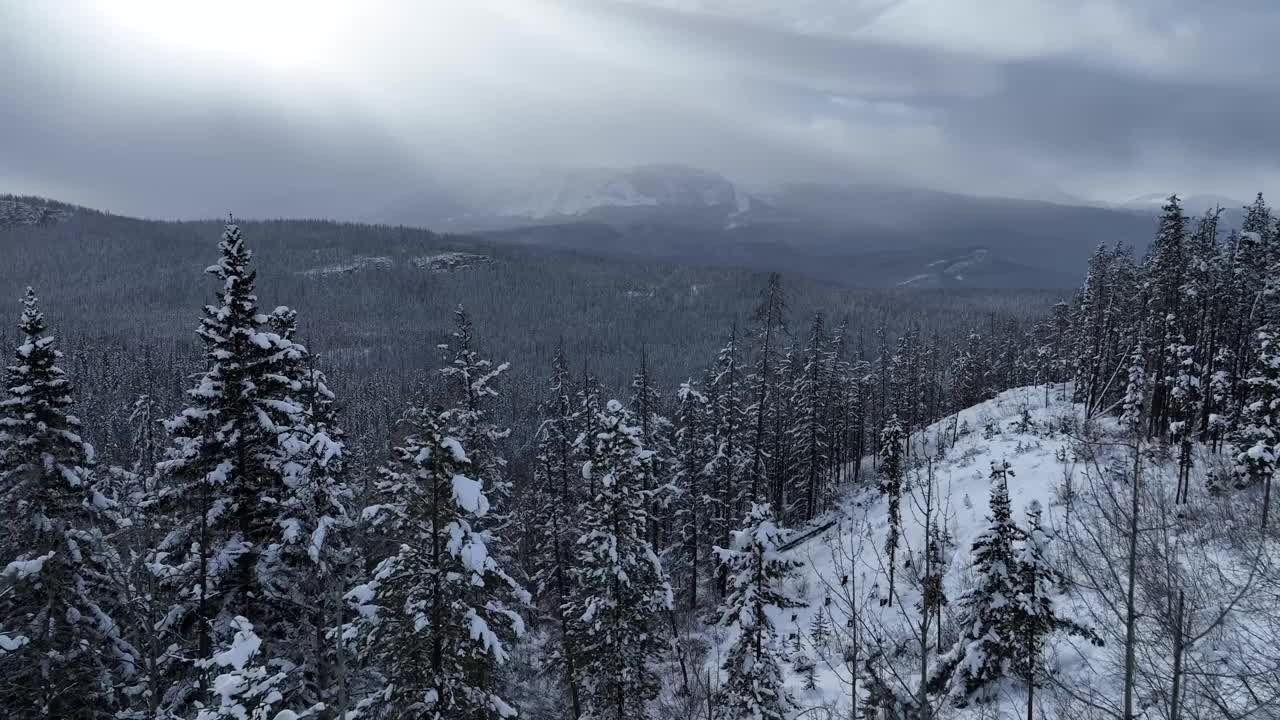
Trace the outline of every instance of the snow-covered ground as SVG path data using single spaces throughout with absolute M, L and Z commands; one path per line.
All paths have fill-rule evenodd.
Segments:
M 432 272 L 445 272 L 494 262 L 492 258 L 484 255 L 462 252 L 450 251 L 435 254 L 414 257 L 409 260 L 409 264 L 416 269 Z M 302 275 L 315 278 L 350 274 L 363 271 L 383 271 L 392 269 L 397 264 L 393 258 L 385 256 L 356 256 L 348 260 L 301 271 Z
M 326 276 L 348 274 L 363 270 L 383 270 L 390 269 L 394 264 L 392 258 L 384 256 L 356 256 L 347 261 L 305 270 L 302 274 L 309 277 L 322 277 Z
M 789 686 L 800 706 L 823 718 L 828 709 L 838 717 L 848 717 L 851 672 L 848 654 L 856 630 L 860 655 L 857 662 L 860 695 L 865 701 L 867 681 L 861 667 L 870 652 L 883 651 L 887 660 L 885 675 L 898 692 L 918 687 L 919 659 L 913 624 L 918 623 L 920 594 L 915 568 L 921 566 L 925 544 L 925 507 L 931 472 L 935 497 L 934 517 L 950 536 L 943 587 L 951 603 L 945 610 L 943 652 L 955 641 L 956 601 L 974 582 L 969 550 L 974 538 L 986 528 L 992 464 L 1007 462 L 1013 472 L 1007 481 L 1015 523 L 1024 524 L 1026 507 L 1035 500 L 1044 508 L 1044 525 L 1060 534 L 1050 545 L 1051 559 L 1065 557 L 1066 487 L 1077 494 L 1073 507 L 1081 507 L 1086 467 L 1078 451 L 1078 432 L 1063 432 L 1073 421 L 1079 428 L 1081 409 L 1064 400 L 1060 385 L 1048 394 L 1043 386 L 1014 389 L 913 434 L 912 463 L 902 501 L 903 539 L 898 549 L 893 604 L 888 604 L 887 558 L 884 551 L 888 522 L 887 502 L 869 481 L 851 493 L 831 516 L 838 524 L 792 551 L 808 564 L 791 587 L 808 601 L 808 608 L 775 613 L 774 620 L 789 656 L 804 655 L 816 659 L 812 689 L 807 689 L 803 662 L 784 665 Z M 1071 695 L 1101 697 L 1112 703 L 1120 702 L 1122 677 L 1116 668 L 1120 642 L 1097 648 L 1086 640 L 1058 635 L 1048 640 L 1045 663 L 1054 680 L 1037 689 L 1037 717 L 1069 716 Z M 958 709 L 945 702 L 941 718 L 1025 717 L 1025 684 L 1010 679 L 996 691 L 996 702 Z M 1083 604 L 1101 605 L 1097 596 L 1076 585 L 1055 600 L 1064 613 L 1102 632 Z M 731 642 L 733 631 L 714 629 L 707 669 L 716 668 Z M 833 626 L 830 641 L 816 648 L 811 633 L 814 616 L 821 611 Z M 1174 477 L 1172 457 L 1154 458 L 1148 476 L 1158 481 Z M 1227 573 L 1243 574 L 1241 556 L 1225 549 L 1216 563 Z M 1117 432 L 1113 421 L 1095 423 L 1105 441 Z M 1202 479 L 1207 452 L 1200 452 L 1196 475 Z M 1145 703 L 1142 692 L 1158 694 L 1159 690 L 1139 689 L 1139 706 Z M 1123 447 L 1103 451 L 1122 458 Z M 1106 464 L 1106 456 L 1090 467 L 1095 471 Z M 868 461 L 864 477 L 875 478 Z M 932 664 L 937 638 L 930 640 Z M 1112 638 L 1118 628 L 1113 621 L 1108 629 Z

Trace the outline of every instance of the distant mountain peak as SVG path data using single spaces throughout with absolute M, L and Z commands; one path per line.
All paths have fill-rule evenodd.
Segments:
M 581 216 L 601 208 L 654 207 L 690 208 L 701 207 L 724 207 L 741 213 L 750 207 L 750 201 L 733 183 L 717 173 L 676 164 L 661 164 L 621 168 L 591 168 L 544 173 L 533 182 L 511 193 L 499 203 L 497 215 L 534 219 Z
M 62 222 L 71 216 L 71 211 L 68 206 L 41 198 L 0 195 L 0 227 L 20 225 L 41 225 Z
M 1230 210 L 1239 209 L 1247 204 L 1236 199 L 1214 194 L 1199 194 L 1185 195 L 1179 194 L 1179 198 L 1185 212 L 1191 215 L 1199 215 L 1218 207 Z M 1167 192 L 1156 192 L 1142 195 L 1119 204 L 1119 207 L 1135 210 L 1154 211 L 1158 212 L 1173 193 Z

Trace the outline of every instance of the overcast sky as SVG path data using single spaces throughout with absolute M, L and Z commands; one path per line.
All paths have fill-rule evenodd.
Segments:
M 120 212 L 161 218 L 223 215 L 357 217 L 441 185 L 485 187 L 545 168 L 678 162 L 718 171 L 752 185 L 807 180 L 908 184 L 985 194 L 1041 196 L 1062 192 L 1093 200 L 1118 201 L 1150 192 L 1215 193 L 1243 199 L 1280 184 L 1280 4 L 1272 0 L 651 0 L 425 0 L 418 2 L 307 0 L 103 0 L 99 2 L 0 0 L 0 191 L 35 193 Z

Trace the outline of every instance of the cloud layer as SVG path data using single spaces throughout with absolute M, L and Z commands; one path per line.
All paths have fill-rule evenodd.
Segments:
M 677 162 L 706 167 L 754 184 L 806 180 L 896 183 L 1017 197 L 1069 194 L 1110 201 L 1156 191 L 1211 192 L 1240 197 L 1278 185 L 1280 162 L 1270 141 L 1280 121 L 1280 86 L 1267 73 L 1277 64 L 1280 11 L 1264 0 L 1206 5 L 1185 0 L 767 0 L 476 0 L 469 3 L 230 1 L 209 5 L 121 0 L 111 3 L 6 3 L 0 15 L 0 191 L 35 192 L 128 213 L 172 218 L 223 214 L 355 217 L 440 185 L 480 188 L 545 168 Z

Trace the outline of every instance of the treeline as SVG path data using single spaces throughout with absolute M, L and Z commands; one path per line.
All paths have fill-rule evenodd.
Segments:
M 611 394 L 624 399 L 643 352 L 654 380 L 667 394 L 706 365 L 725 341 L 735 316 L 743 326 L 767 275 L 735 268 L 731 257 L 714 267 L 619 259 L 428 232 L 422 229 L 311 221 L 239 222 L 254 249 L 262 287 L 270 289 L 270 308 L 283 303 L 299 311 L 299 338 L 325 367 L 332 388 L 341 398 L 350 444 L 378 456 L 388 452 L 397 417 L 426 385 L 430 394 L 439 393 L 440 344 L 449 342 L 452 309 L 462 303 L 477 324 L 486 353 L 513 361 L 492 411 L 513 432 L 503 448 L 514 465 L 528 457 L 543 382 L 558 345 L 564 348 L 578 376 L 586 365 Z M 192 309 L 207 303 L 207 286 L 193 280 L 210 261 L 209 244 L 221 231 L 221 223 L 145 221 L 74 209 L 70 216 L 54 224 L 1 227 L 0 297 L 18 297 L 28 284 L 38 289 L 80 391 L 77 405 L 89 424 L 86 434 L 104 459 L 120 464 L 129 462 L 130 405 L 118 399 L 148 393 L 167 413 L 177 408 L 189 374 L 202 371 L 199 342 L 190 332 Z M 872 360 L 878 351 L 875 334 L 883 329 L 890 345 L 910 327 L 927 339 L 936 335 L 945 352 L 975 328 L 988 337 L 992 326 L 1039 317 L 1065 293 L 1057 290 L 899 289 L 844 287 L 799 276 L 787 276 L 791 330 L 801 336 L 814 308 L 827 309 L 829 328 L 849 319 L 846 335 L 852 354 L 862 348 Z M 483 255 L 492 261 L 449 271 L 419 267 L 418 261 L 453 252 Z M 11 347 L 17 341 L 13 322 L 0 323 L 0 345 Z
M 1071 304 L 1058 305 L 1051 323 L 1057 342 L 1044 344 L 1043 351 L 1059 378 L 1075 380 L 1075 400 L 1084 404 L 1089 414 L 1124 413 L 1132 427 L 1140 426 L 1144 439 L 1167 441 L 1177 448 L 1180 469 L 1180 498 L 1185 503 L 1195 440 L 1220 450 L 1226 442 L 1235 450 L 1237 465 L 1233 472 L 1207 479 L 1210 491 L 1263 483 L 1267 490 L 1261 515 L 1265 525 L 1280 422 L 1280 362 L 1275 341 L 1280 312 L 1276 270 L 1280 257 L 1280 228 L 1261 194 L 1245 210 L 1241 228 L 1224 231 L 1220 224 L 1221 208 L 1196 219 L 1187 218 L 1176 195 L 1164 205 L 1155 239 L 1146 257 L 1136 262 L 1129 248 L 1100 246 L 1092 258 L 1085 283 Z
M 660 390 L 642 353 L 627 403 L 611 400 L 592 372 L 574 373 L 565 352 L 556 353 L 531 430 L 535 451 L 518 471 L 503 456 L 511 429 L 496 419 L 501 381 L 510 366 L 483 358 L 469 313 L 458 308 L 438 387 L 399 412 L 389 458 L 349 445 L 341 403 L 299 335 L 304 323 L 286 306 L 265 313 L 255 294 L 256 275 L 239 227 L 228 225 L 219 246 L 216 300 L 203 309 L 197 335 L 203 349 L 202 367 L 187 383 L 184 408 L 164 419 L 153 395 L 131 402 L 128 463 L 101 463 L 73 410 L 74 388 L 33 291 L 25 296 L 17 348 L 0 405 L 0 490 L 9 518 L 0 535 L 0 700 L 10 717 L 106 718 L 509 717 L 529 678 L 518 663 L 550 670 L 575 716 L 630 718 L 646 715 L 668 669 L 691 698 L 698 674 L 677 631 L 699 610 L 722 606 L 724 622 L 762 613 L 766 574 L 791 572 L 785 562 L 766 573 L 758 554 L 772 562 L 789 526 L 803 525 L 831 508 L 842 486 L 856 482 L 886 423 L 910 431 L 997 390 L 1046 378 L 1035 347 L 1016 322 L 996 323 L 956 345 L 912 328 L 893 340 L 885 330 L 852 338 L 847 320 L 815 313 L 803 328 L 787 329 L 787 296 L 780 276 L 770 276 L 749 324 L 723 328 L 723 347 L 704 372 L 672 389 Z M 748 647 L 736 651 L 725 688 L 759 688 L 734 672 L 757 672 Z M 531 660 L 518 649 L 528 627 L 536 627 L 548 650 Z M 526 697 L 532 715 L 555 698 Z M 722 697 L 726 709 L 764 700 Z

